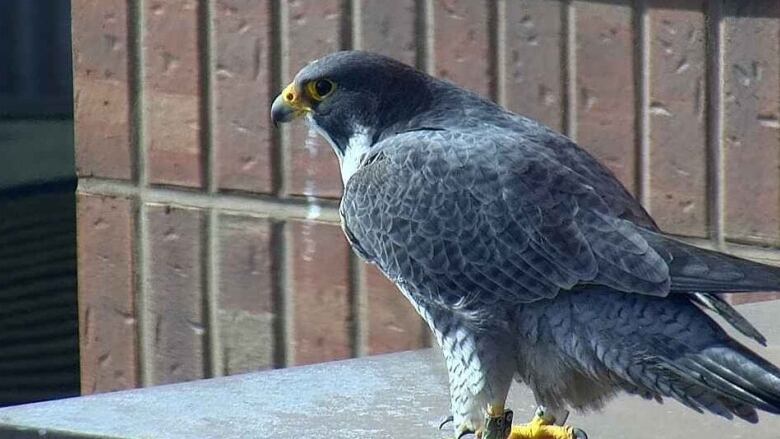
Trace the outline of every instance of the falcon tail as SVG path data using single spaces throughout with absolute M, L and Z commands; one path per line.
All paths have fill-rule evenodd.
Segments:
M 753 339 L 763 346 L 767 345 L 765 336 L 740 313 L 732 306 L 721 297 L 716 294 L 706 293 L 695 293 L 690 297 L 694 302 L 707 309 L 717 314 L 733 327 L 744 335 Z
M 669 264 L 671 279 L 671 290 L 675 292 L 707 292 L 714 293 L 737 292 L 780 291 L 780 267 L 773 266 L 740 258 L 715 251 L 699 248 L 662 234 L 644 229 L 638 229 L 640 233 L 647 241 Z
M 738 343 L 731 340 L 721 345 L 707 348 L 696 354 L 690 354 L 665 364 L 681 379 L 698 384 L 703 384 L 711 391 L 721 396 L 720 400 L 732 413 L 751 422 L 757 422 L 758 419 L 752 407 L 775 414 L 780 414 L 780 369 Z
M 626 293 L 607 293 L 596 291 L 580 291 L 561 295 L 554 300 L 528 305 L 529 312 L 524 321 L 529 320 L 541 310 L 546 317 L 542 330 L 551 334 L 558 348 L 570 361 L 565 364 L 577 364 L 581 374 L 575 378 L 558 377 L 557 381 L 580 383 L 586 376 L 591 377 L 591 401 L 583 401 L 578 387 L 562 392 L 564 402 L 573 408 L 598 408 L 601 401 L 597 390 L 608 384 L 649 399 L 672 398 L 699 412 L 707 411 L 730 419 L 738 417 L 754 423 L 758 421 L 757 410 L 780 414 L 780 369 L 732 338 L 714 319 L 701 309 L 702 304 L 690 300 L 693 295 L 675 294 L 664 298 Z M 731 319 L 746 332 L 763 341 L 762 337 L 742 316 Z M 723 308 L 721 303 L 706 295 L 699 295 L 707 301 L 705 306 L 724 309 L 727 314 L 737 312 L 731 308 Z M 562 322 L 572 321 L 571 325 Z

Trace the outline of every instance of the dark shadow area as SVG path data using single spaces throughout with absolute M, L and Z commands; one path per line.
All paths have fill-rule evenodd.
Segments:
M 77 395 L 79 391 L 79 373 L 76 286 L 75 179 L 10 188 L 0 192 L 0 302 L 0 405 L 8 405 Z
M 4 30 L 0 44 L 0 197 L 0 406 L 79 395 L 79 378 L 76 249 L 76 228 L 72 82 L 70 40 L 70 1 L 37 2 L 22 0 L 2 0 L 0 4 L 0 29 Z
M 0 4 L 0 26 L 3 36 L 0 40 L 0 118 L 72 118 L 72 93 L 70 15 L 70 0 L 57 0 L 44 2 L 20 0 L 2 0 Z

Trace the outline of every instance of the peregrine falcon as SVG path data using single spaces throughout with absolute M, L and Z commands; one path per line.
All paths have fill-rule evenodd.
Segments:
M 718 294 L 727 292 L 780 291 L 780 269 L 693 246 L 666 235 L 610 171 L 570 139 L 533 120 L 511 112 L 478 95 L 389 58 L 367 52 L 347 51 L 330 54 L 305 66 L 273 102 L 271 113 L 276 124 L 302 117 L 329 142 L 339 162 L 344 189 L 339 211 L 344 231 L 353 249 L 366 261 L 375 265 L 396 285 L 430 327 L 443 352 L 449 375 L 452 420 L 457 437 L 466 433 L 511 439 L 581 438 L 585 432 L 560 423 L 570 410 L 598 409 L 621 390 L 650 399 L 674 398 L 692 409 L 757 422 L 757 410 L 780 413 L 780 370 L 728 336 L 707 312 L 718 314 L 733 327 L 763 344 L 763 336 Z M 530 423 L 512 426 L 505 402 L 513 378 L 529 386 L 541 408 Z

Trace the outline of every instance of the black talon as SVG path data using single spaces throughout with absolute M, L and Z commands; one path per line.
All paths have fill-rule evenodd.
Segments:
M 565 425 L 570 413 L 568 410 L 564 410 L 564 412 L 563 419 L 557 419 L 555 420 L 555 424 L 561 426 Z
M 574 428 L 573 431 L 574 439 L 588 439 L 588 437 L 586 433 L 582 430 L 578 428 Z
M 448 424 L 454 421 L 454 419 L 453 415 L 450 415 L 446 417 L 440 422 L 438 429 L 441 430 Z
M 464 431 L 462 431 L 457 437 L 457 439 L 460 439 L 467 435 L 475 435 L 475 433 L 474 431 L 466 430 Z
M 539 405 L 536 410 L 534 415 L 544 420 L 546 424 L 550 425 L 554 425 L 556 422 L 555 416 L 552 414 L 548 414 L 547 415 L 545 406 L 541 405 Z

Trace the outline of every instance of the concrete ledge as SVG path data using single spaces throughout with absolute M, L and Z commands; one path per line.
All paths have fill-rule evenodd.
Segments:
M 96 437 L 119 438 L 357 438 L 446 438 L 452 431 L 437 432 L 437 424 L 447 413 L 448 397 L 445 373 L 439 353 L 426 350 L 194 382 L 26 405 L 0 409 L 0 438 L 81 438 Z M 696 413 L 673 401 L 661 405 L 635 397 L 623 396 L 613 401 L 602 414 L 573 414 L 570 421 L 588 432 L 591 438 L 638 438 L 691 439 L 731 438 L 774 439 L 780 437 L 780 418 L 763 413 L 761 423 L 756 425 Z M 761 354 L 780 364 L 780 301 L 742 306 L 741 310 L 767 334 L 770 345 Z M 535 405 L 528 391 L 518 384 L 513 391 L 510 403 L 518 423 L 530 419 Z

